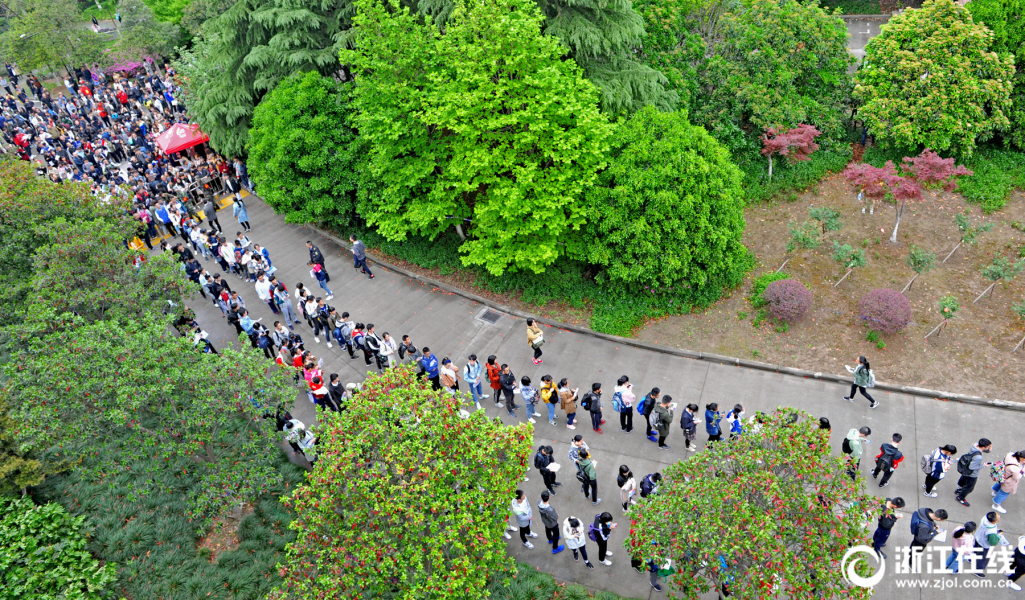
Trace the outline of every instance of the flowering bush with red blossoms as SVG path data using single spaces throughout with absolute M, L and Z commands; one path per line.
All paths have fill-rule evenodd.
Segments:
M 624 544 L 630 556 L 662 565 L 671 558 L 676 572 L 667 577 L 673 598 L 695 599 L 725 585 L 735 598 L 869 598 L 872 590 L 849 585 L 842 575 L 841 561 L 852 545 L 866 544 L 881 508 L 881 500 L 864 494 L 862 476 L 856 471 L 854 480 L 847 473 L 847 457 L 831 453 L 828 430 L 819 430 L 817 418 L 795 409 L 778 409 L 775 413 L 755 417 L 761 422 L 745 423 L 741 437 L 716 443 L 687 460 L 667 467 L 659 490 L 631 511 L 630 534 Z M 874 566 L 861 559 L 853 568 L 862 576 L 872 575 Z
M 318 429 L 318 462 L 305 483 L 281 501 L 296 510 L 298 516 L 289 526 L 299 537 L 286 548 L 287 558 L 278 568 L 284 580 L 271 599 L 390 598 L 398 600 L 481 599 L 488 597 L 488 582 L 515 572 L 512 559 L 506 554 L 504 535 L 511 499 L 528 466 L 532 433 L 529 423 L 510 428 L 479 410 L 465 418 L 460 414 L 461 401 L 431 389 L 430 382 L 418 379 L 409 365 L 370 376 L 362 389 L 341 413 L 321 412 Z

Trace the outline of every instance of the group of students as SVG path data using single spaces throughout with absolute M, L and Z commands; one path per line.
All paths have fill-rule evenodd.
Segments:
M 556 480 L 560 466 L 553 460 L 553 447 L 541 445 L 534 455 L 534 465 L 540 473 L 546 489 L 541 492 L 537 508 L 552 555 L 569 548 L 576 562 L 582 558 L 589 569 L 595 569 L 587 554 L 588 539 L 597 546 L 597 561 L 604 566 L 612 566 L 610 558 L 613 554 L 608 548 L 613 531 L 618 525 L 609 511 L 598 513 L 591 519 L 582 519 L 571 515 L 561 521 L 551 499 L 558 495 L 555 489 L 563 485 Z M 576 476 L 581 485 L 581 491 L 586 498 L 590 497 L 594 506 L 604 501 L 597 496 L 596 464 L 582 435 L 575 435 L 570 445 L 569 458 L 578 470 Z M 621 503 L 624 514 L 640 499 L 656 493 L 663 477 L 660 473 L 647 474 L 639 485 L 633 473 L 627 465 L 620 465 L 617 477 Z M 535 548 L 530 539 L 540 537 L 531 528 L 533 521 L 533 509 L 524 490 L 518 490 L 510 505 L 513 521 L 508 524 L 505 539 L 513 539 L 509 532 L 518 532 L 522 544 L 529 549 Z M 631 557 L 631 567 L 641 573 L 648 571 L 651 587 L 658 591 L 664 590 L 658 580 L 660 568 L 654 561 L 645 562 Z

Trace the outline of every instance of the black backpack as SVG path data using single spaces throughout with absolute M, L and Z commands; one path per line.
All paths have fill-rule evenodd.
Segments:
M 534 461 L 534 467 L 540 470 L 546 466 L 544 462 L 544 458 L 540 449 L 540 447 L 535 454 Z
M 852 454 L 853 451 L 848 438 L 844 438 L 842 444 L 842 452 L 846 454 Z
M 583 397 L 581 401 L 581 408 L 586 411 L 590 411 L 591 403 L 591 397 L 590 392 Z
M 970 466 L 973 459 L 974 455 L 982 453 L 975 449 L 961 456 L 957 463 L 957 472 L 964 476 L 971 476 L 971 471 Z

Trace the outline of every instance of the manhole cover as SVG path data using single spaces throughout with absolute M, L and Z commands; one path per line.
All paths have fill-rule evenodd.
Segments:
M 502 313 L 495 311 L 491 309 L 486 309 L 479 317 L 479 319 L 486 322 L 490 324 L 495 324 L 502 317 Z

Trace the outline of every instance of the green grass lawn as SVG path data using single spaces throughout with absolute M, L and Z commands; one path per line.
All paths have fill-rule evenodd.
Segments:
M 116 0 L 99 0 L 100 7 L 98 8 L 95 0 L 86 4 L 82 2 L 78 3 L 81 9 L 82 20 L 91 22 L 92 16 L 96 16 L 97 20 L 111 20 L 116 10 Z

